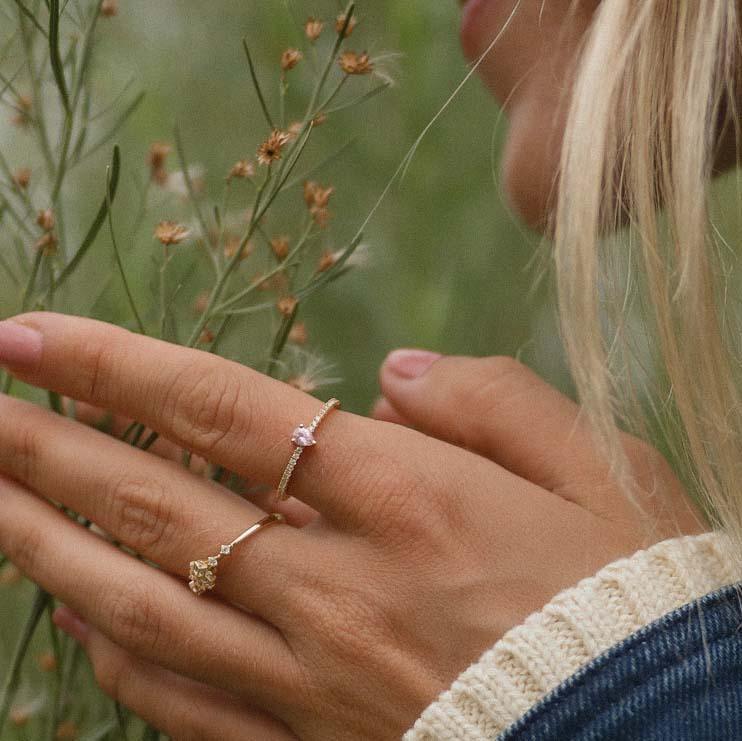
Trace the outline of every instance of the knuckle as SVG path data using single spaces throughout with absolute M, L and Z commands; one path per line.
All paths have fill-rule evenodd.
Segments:
M 126 589 L 112 598 L 108 604 L 108 622 L 110 633 L 114 641 L 140 654 L 154 651 L 158 645 L 160 640 L 163 618 L 161 609 L 156 602 L 151 591 L 141 586 L 129 585 Z
M 172 540 L 176 534 L 177 526 L 172 496 L 163 483 L 155 478 L 145 480 L 124 476 L 115 480 L 111 485 L 108 499 L 113 510 L 111 518 L 113 531 L 130 547 L 136 549 L 147 550 Z
M 14 532 L 3 545 L 4 552 L 21 572 L 32 578 L 38 576 L 40 555 L 44 544 L 42 531 L 34 529 L 28 529 L 22 532 Z
M 32 425 L 22 423 L 18 428 L 13 438 L 15 444 L 10 457 L 10 473 L 20 481 L 32 484 L 41 447 L 38 430 Z
M 121 652 L 116 652 L 116 655 L 108 654 L 93 656 L 92 661 L 95 680 L 104 693 L 115 701 L 126 701 L 126 688 L 134 671 L 134 665 L 133 660 Z
M 469 401 L 477 409 L 482 410 L 484 417 L 500 408 L 504 404 L 511 404 L 518 401 L 519 395 L 532 387 L 533 372 L 515 358 L 508 356 L 496 356 L 482 360 L 483 379 L 478 385 Z
M 85 341 L 78 354 L 82 387 L 82 394 L 85 399 L 96 400 L 102 400 L 107 398 L 113 369 L 116 365 L 114 358 L 115 346 L 109 334 L 98 333 Z
M 186 370 L 177 376 L 166 401 L 165 418 L 169 420 L 173 434 L 190 449 L 196 450 L 206 455 L 217 449 L 228 434 L 247 423 L 244 416 L 252 405 L 243 401 L 247 390 L 234 371 L 228 370 L 220 365 L 211 373 L 204 373 L 203 368 Z

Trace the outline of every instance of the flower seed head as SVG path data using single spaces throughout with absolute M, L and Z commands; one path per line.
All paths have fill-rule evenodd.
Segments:
M 242 238 L 235 235 L 229 235 L 225 242 L 224 253 L 226 258 L 229 259 L 233 258 L 239 249 L 242 242 Z M 252 243 L 248 243 L 242 250 L 239 260 L 243 260 L 249 256 L 254 250 L 254 246 Z
M 59 741 L 73 741 L 78 738 L 80 730 L 73 721 L 67 720 L 59 724 L 56 731 L 55 738 Z
M 51 256 L 56 254 L 58 245 L 58 241 L 56 236 L 53 231 L 48 231 L 35 243 L 35 249 L 42 252 L 44 256 Z
M 25 190 L 29 186 L 32 174 L 30 168 L 20 168 L 14 172 L 12 178 L 15 185 L 19 188 Z
M 289 333 L 288 340 L 293 343 L 298 345 L 302 345 L 306 344 L 308 337 L 306 326 L 303 322 L 296 322 L 292 327 Z
M 294 48 L 289 48 L 283 52 L 280 63 L 281 69 L 285 72 L 294 69 L 303 58 L 302 52 Z
M 118 15 L 118 0 L 105 0 L 101 3 L 100 12 L 101 16 L 110 18 Z
M 32 99 L 27 95 L 21 95 L 18 96 L 15 102 L 16 108 L 16 112 L 12 119 L 13 124 L 20 127 L 25 127 L 29 125 L 31 121 Z
M 288 317 L 292 315 L 297 307 L 298 301 L 294 296 L 288 296 L 279 300 L 277 304 L 278 311 L 285 317 Z
M 270 134 L 267 140 L 260 145 L 257 153 L 257 157 L 260 164 L 265 165 L 269 165 L 276 161 L 281 159 L 283 148 L 290 139 L 290 134 L 277 129 Z
M 335 189 L 331 186 L 325 188 L 315 181 L 304 181 L 304 199 L 306 204 L 309 208 L 316 207 L 323 208 L 328 206 L 330 198 L 333 194 Z
M 244 179 L 252 177 L 255 173 L 255 167 L 253 163 L 245 158 L 236 162 L 232 167 L 229 173 L 228 180 L 234 178 Z
M 336 263 L 338 258 L 336 253 L 330 250 L 325 250 L 322 254 L 319 261 L 317 269 L 318 272 L 324 272 L 328 270 L 333 267 Z
M 314 118 L 312 122 L 315 127 L 323 125 L 327 120 L 327 114 L 321 113 Z
M 207 327 L 202 332 L 197 342 L 202 345 L 206 345 L 210 344 L 214 341 L 215 337 L 214 333 Z
M 156 239 L 166 246 L 179 244 L 188 238 L 191 234 L 191 230 L 184 226 L 171 221 L 162 221 L 156 226 L 154 234 Z
M 311 216 L 314 222 L 319 228 L 324 229 L 328 224 L 332 215 L 328 208 L 315 206 L 310 209 Z
M 276 257 L 280 260 L 284 260 L 289 252 L 289 242 L 288 238 L 284 236 L 274 237 L 270 242 L 271 247 Z
M 348 75 L 365 75 L 370 73 L 374 70 L 374 66 L 371 61 L 367 52 L 358 53 L 351 51 L 346 51 L 341 54 L 338 60 L 339 65 L 342 71 Z
M 55 219 L 54 212 L 50 209 L 46 209 L 39 212 L 37 216 L 36 223 L 41 227 L 43 231 L 48 232 L 52 231 L 54 229 L 56 220 Z
M 202 314 L 206 311 L 209 302 L 210 296 L 208 292 L 201 292 L 197 297 L 195 301 L 193 306 L 194 310 L 197 314 Z
M 166 160 L 172 149 L 170 145 L 164 142 L 153 142 L 150 147 L 147 159 L 150 170 L 152 180 L 162 186 L 166 185 L 168 180 L 168 175 L 166 169 Z
M 54 653 L 46 651 L 48 652 L 41 653 L 37 658 L 37 662 L 40 669 L 45 672 L 53 672 L 57 667 L 57 661 Z
M 338 35 L 342 33 L 346 23 L 346 13 L 342 13 L 337 16 L 336 23 L 336 31 Z M 345 30 L 345 38 L 349 37 L 353 32 L 357 24 L 357 20 L 355 16 L 352 16 L 349 21 Z
M 310 17 L 305 24 L 305 33 L 310 42 L 315 42 L 320 36 L 324 28 L 324 23 L 316 18 Z

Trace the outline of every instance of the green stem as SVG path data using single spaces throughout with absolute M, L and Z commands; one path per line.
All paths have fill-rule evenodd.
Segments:
M 3 730 L 14 698 L 20 682 L 20 671 L 31 641 L 40 620 L 52 598 L 49 594 L 38 586 L 29 615 L 24 626 L 9 666 L 3 689 L 2 699 L 0 699 L 0 738 L 3 738 Z

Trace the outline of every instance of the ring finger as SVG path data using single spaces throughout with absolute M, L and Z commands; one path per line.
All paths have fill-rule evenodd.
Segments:
M 258 618 L 219 601 L 197 599 L 169 575 L 133 558 L 71 520 L 59 511 L 10 480 L 0 478 L 0 500 L 3 506 L 3 516 L 0 520 L 0 549 L 31 579 L 59 599 L 125 649 L 146 660 L 183 675 L 236 694 L 257 705 L 278 712 L 282 698 L 296 685 L 300 670 L 289 646 L 277 630 Z

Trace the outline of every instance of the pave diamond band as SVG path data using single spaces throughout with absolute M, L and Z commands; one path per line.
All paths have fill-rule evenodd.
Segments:
M 216 586 L 216 576 L 217 568 L 221 559 L 231 554 L 234 547 L 267 526 L 285 521 L 281 514 L 270 514 L 252 525 L 230 543 L 221 546 L 218 554 L 207 558 L 190 562 L 190 576 L 189 587 L 194 594 L 199 595 L 211 590 Z
M 292 432 L 291 441 L 295 448 L 284 471 L 277 489 L 277 500 L 282 501 L 288 499 L 287 489 L 294 470 L 305 448 L 312 447 L 317 444 L 314 433 L 327 414 L 333 409 L 340 406 L 339 399 L 333 398 L 326 402 L 317 414 L 308 425 L 301 424 Z

